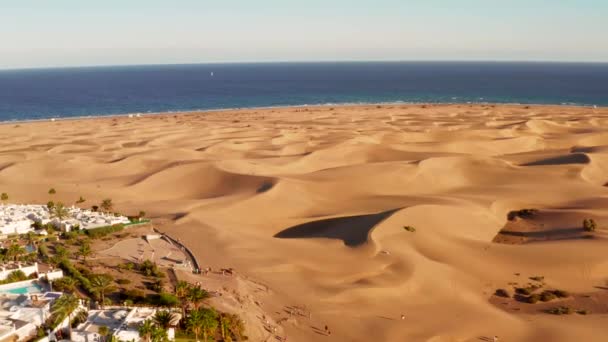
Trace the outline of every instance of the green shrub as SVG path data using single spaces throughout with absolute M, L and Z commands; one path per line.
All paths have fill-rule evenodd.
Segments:
M 529 286 L 527 287 L 519 287 L 515 289 L 516 293 L 527 296 L 530 295 L 539 288 L 541 287 L 537 286 Z
M 69 231 L 71 232 L 66 232 L 62 234 L 64 239 L 71 240 L 75 240 L 78 236 L 79 235 L 77 231 Z
M 158 297 L 156 304 L 161 306 L 172 307 L 177 306 L 180 304 L 180 300 L 174 295 L 169 293 L 161 293 Z
M 6 279 L 6 282 L 9 283 L 27 280 L 28 278 L 25 273 L 21 270 L 16 270 L 10 273 L 9 273 Z
M 543 291 L 540 295 L 540 300 L 544 302 L 547 302 L 555 299 L 558 297 L 551 291 L 550 291 L 546 290 L 548 291 Z
M 594 220 L 592 219 L 584 219 L 583 222 L 583 228 L 585 231 L 592 232 L 596 230 L 596 224 Z
M 570 307 L 564 306 L 560 306 L 558 307 L 552 308 L 547 310 L 546 312 L 551 314 L 558 315 L 572 314 L 573 312 L 573 311 Z
M 49 256 L 48 251 L 48 247 L 45 245 L 47 244 L 40 244 L 38 248 L 38 253 L 40 257 L 43 261 L 47 260 Z
M 146 276 L 152 276 L 158 278 L 164 278 L 165 276 L 164 272 L 161 271 L 155 263 L 149 260 L 146 260 L 140 264 L 138 268 L 139 268 L 140 272 Z
M 60 268 L 68 275 L 76 279 L 82 287 L 87 293 L 92 294 L 90 282 L 88 277 L 83 276 L 81 272 L 72 265 L 69 260 L 65 259 L 59 263 Z
M 125 290 L 122 294 L 122 297 L 126 300 L 130 300 L 133 302 L 143 302 L 145 299 L 145 295 L 144 291 L 137 289 L 127 289 L 129 290 Z
M 120 224 L 115 225 L 85 230 L 85 234 L 87 234 L 90 238 L 94 239 L 103 237 L 110 234 L 120 231 L 124 229 L 124 225 Z

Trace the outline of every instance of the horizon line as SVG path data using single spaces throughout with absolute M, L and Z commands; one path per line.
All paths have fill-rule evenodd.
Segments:
M 13 67 L 0 67 L 0 71 L 20 71 L 35 70 L 68 69 L 103 68 L 120 67 L 177 66 L 215 65 L 258 64 L 306 64 L 339 63 L 504 63 L 557 64 L 608 64 L 608 61 L 553 60 L 531 59 L 530 60 L 518 59 L 507 59 L 503 60 L 485 59 L 384 59 L 355 60 L 341 59 L 335 60 L 298 60 L 254 61 L 229 61 L 207 62 L 169 63 L 153 63 L 131 64 L 93 64 L 54 66 Z

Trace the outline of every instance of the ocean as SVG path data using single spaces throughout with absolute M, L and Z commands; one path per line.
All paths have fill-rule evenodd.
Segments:
M 10 70 L 0 70 L 0 121 L 27 120 L 137 113 L 223 109 L 232 108 L 328 104 L 388 103 L 487 103 L 560 104 L 608 106 L 608 63 L 539 63 L 473 62 L 326 62 L 322 63 L 256 63 L 96 67 Z

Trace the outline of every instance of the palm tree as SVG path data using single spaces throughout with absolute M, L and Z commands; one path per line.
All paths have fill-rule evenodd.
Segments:
M 225 316 L 228 320 L 228 328 L 231 333 L 238 339 L 243 339 L 244 334 L 245 330 L 245 327 L 243 322 L 237 314 L 224 314 Z
M 83 261 L 86 265 L 86 258 L 92 254 L 92 250 L 89 243 L 87 241 L 83 241 L 78 250 L 78 254 L 83 257 Z
M 198 310 L 202 312 L 202 329 L 204 340 L 207 341 L 207 336 L 214 335 L 218 325 L 218 314 L 214 309 L 210 308 L 202 308 Z
M 204 320 L 202 312 L 198 310 L 195 310 L 191 311 L 187 319 L 186 324 L 187 329 L 195 335 L 195 338 L 197 342 L 199 341 L 198 337 L 203 331 Z M 206 342 L 206 337 L 205 340 Z
M 100 205 L 100 208 L 106 212 L 110 212 L 112 210 L 113 206 L 112 200 L 108 198 L 109 199 L 104 199 Z
M 71 338 L 72 331 L 71 324 L 72 316 L 79 307 L 79 299 L 75 296 L 71 294 L 64 294 L 56 300 L 53 304 L 52 308 L 52 312 L 56 317 L 55 323 L 57 324 L 61 323 L 67 316 L 69 321 L 68 325 L 69 337 Z
M 152 320 L 148 319 L 147 318 L 138 328 L 138 332 L 140 337 L 146 342 L 151 342 L 151 338 L 154 331 L 154 326 Z
M 209 296 L 208 292 L 201 288 L 197 286 L 193 286 L 189 288 L 189 289 L 187 297 L 187 300 L 194 305 L 195 309 L 198 309 L 202 303 L 205 299 L 209 298 Z
M 26 238 L 27 243 L 32 246 L 35 247 L 36 237 L 35 233 L 30 231 L 30 232 L 27 233 Z
M 51 214 L 52 217 L 56 217 L 61 222 L 64 218 L 68 217 L 69 213 L 67 209 L 64 205 L 63 203 L 59 202 L 54 205 Z
M 183 281 L 178 281 L 178 282 L 175 287 L 175 294 L 180 300 L 181 305 L 182 309 L 182 317 L 186 317 L 186 308 L 188 304 L 187 298 L 190 286 L 189 282 Z
M 62 246 L 56 246 L 55 248 L 55 252 L 56 256 L 60 259 L 65 259 L 68 255 L 69 253 L 67 249 Z
M 76 290 L 77 285 L 78 286 L 79 282 L 78 280 L 72 277 L 67 276 L 59 279 L 55 282 L 56 286 L 62 290 L 64 292 L 70 293 L 74 293 Z
M 223 342 L 231 342 L 234 335 L 238 339 L 242 339 L 244 332 L 244 326 L 243 322 L 238 315 L 234 314 L 225 313 L 221 313 L 219 319 L 220 330 Z
M 231 321 L 229 316 L 225 313 L 221 313 L 219 319 L 220 331 L 222 338 L 223 342 L 231 342 L 232 340 L 230 330 Z
M 114 290 L 113 281 L 112 277 L 106 274 L 97 274 L 92 277 L 90 281 L 91 291 L 97 295 L 102 307 L 104 306 L 105 297 L 106 293 Z
M 153 329 L 151 337 L 152 337 L 152 342 L 168 342 L 167 330 L 161 327 L 157 326 L 156 325 Z
M 158 326 L 164 329 L 170 328 L 173 322 L 174 322 L 176 318 L 175 314 L 174 314 L 167 310 L 158 310 L 152 318 L 153 322 Z
M 109 328 L 106 326 L 100 326 L 98 329 L 99 336 L 100 335 L 103 339 L 103 341 L 105 341 L 107 336 L 109 333 Z
M 15 243 L 14 243 L 9 246 L 9 247 L 6 253 L 8 257 L 12 257 L 16 262 L 18 260 L 20 256 L 21 256 L 27 253 L 26 252 L 25 248 Z
M 218 325 L 218 314 L 214 309 L 202 308 L 201 309 L 193 310 L 190 314 L 186 322 L 187 329 L 195 334 L 197 342 L 199 334 L 203 333 L 203 340 L 207 341 L 209 335 L 214 335 Z

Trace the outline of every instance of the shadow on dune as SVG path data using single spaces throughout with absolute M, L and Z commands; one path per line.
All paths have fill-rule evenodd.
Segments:
M 363 244 L 367 242 L 370 232 L 379 224 L 401 208 L 391 210 L 374 214 L 343 217 L 320 220 L 309 222 L 288 228 L 274 235 L 275 238 L 291 239 L 314 238 L 326 238 L 342 240 L 346 246 L 355 247 Z
M 572 153 L 572 154 L 560 156 L 544 159 L 522 164 L 522 166 L 540 166 L 572 164 L 588 164 L 592 161 L 586 154 L 582 153 Z
M 582 228 L 568 228 L 564 229 L 552 229 L 536 231 L 528 232 L 501 230 L 500 234 L 504 235 L 515 236 L 540 239 L 542 238 L 554 240 L 561 237 L 567 238 L 578 237 L 586 237 L 585 235 L 586 231 Z

